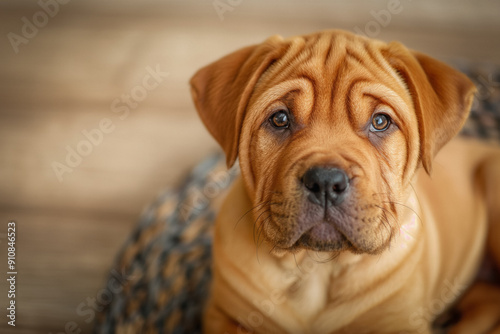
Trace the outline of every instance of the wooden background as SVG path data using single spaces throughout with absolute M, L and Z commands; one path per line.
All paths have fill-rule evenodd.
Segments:
M 241 46 L 258 42 L 276 33 L 286 36 L 331 28 L 365 31 L 383 40 L 397 40 L 446 61 L 476 61 L 500 64 L 500 1 L 434 1 L 400 0 L 401 11 L 380 24 L 372 14 L 387 9 L 393 0 L 361 1 L 298 1 L 230 0 L 166 1 L 153 0 L 129 2 L 123 1 L 74 0 L 51 9 L 54 15 L 43 22 L 40 5 L 35 2 L 3 0 L 0 5 L 0 277 L 6 276 L 6 233 L 8 220 L 17 221 L 17 314 L 15 331 L 7 325 L 6 310 L 8 300 L 6 280 L 0 279 L 0 333 L 70 333 L 73 325 L 88 333 L 91 315 L 82 315 L 77 309 L 98 296 L 114 257 L 143 209 L 165 187 L 174 186 L 187 170 L 216 147 L 198 119 L 191 102 L 187 82 L 197 68 Z M 114 126 L 78 165 L 58 179 L 52 165 L 65 162 L 68 149 L 76 149 L 85 139 L 83 132 L 98 128 L 103 119 L 109 119 Z M 112 109 L 113 100 L 140 90 L 149 66 L 168 73 L 157 88 L 150 90 L 123 120 Z M 41 28 L 15 50 L 9 40 L 9 32 L 23 36 L 23 18 L 33 23 L 34 15 Z M 220 17 L 215 9 L 214 3 L 230 6 Z M 42 0 L 54 4 L 55 0 Z

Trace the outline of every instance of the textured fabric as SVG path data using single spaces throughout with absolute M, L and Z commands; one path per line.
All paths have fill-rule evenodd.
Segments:
M 210 280 L 211 248 L 213 225 L 216 212 L 230 185 L 239 172 L 237 168 L 227 171 L 225 167 L 225 160 L 222 154 L 217 154 L 200 163 L 189 175 L 178 189 L 166 191 L 144 212 L 138 224 L 118 256 L 110 281 L 119 273 L 123 277 L 120 289 L 110 289 L 113 294 L 112 300 L 107 304 L 99 315 L 95 327 L 95 333 L 201 333 L 201 313 L 208 294 Z M 471 114 L 463 130 L 462 135 L 478 137 L 488 140 L 500 141 L 500 69 L 485 65 L 477 65 L 457 64 L 457 67 L 470 76 L 478 88 Z

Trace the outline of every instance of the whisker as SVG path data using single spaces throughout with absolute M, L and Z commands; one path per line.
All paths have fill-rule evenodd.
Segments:
M 266 210 L 264 211 L 258 215 L 254 222 L 253 227 L 253 234 L 254 244 L 256 241 L 256 227 L 258 233 L 258 230 L 262 224 L 259 225 L 259 220 L 262 215 L 266 213 L 270 213 L 270 211 L 268 210 Z M 270 217 L 271 215 L 267 216 Z
M 270 215 L 263 219 L 258 229 L 257 240 L 257 246 L 258 246 L 263 243 L 261 243 L 259 245 L 259 241 L 264 229 L 265 224 L 270 220 L 272 219 L 272 215 Z M 262 240 L 264 241 L 264 237 Z
M 273 244 L 270 250 L 269 249 L 269 254 L 270 254 L 276 249 L 277 245 L 278 244 L 274 244 L 274 246 Z
M 313 260 L 317 262 L 315 263 L 323 264 L 327 263 L 331 261 L 332 261 L 337 258 L 340 254 L 339 252 L 332 252 L 330 257 L 325 258 L 327 259 L 321 260 Z
M 410 185 L 417 200 L 419 207 L 421 207 L 421 202 L 417 193 L 412 183 L 410 181 L 409 184 Z M 418 218 L 419 218 L 420 223 L 423 227 L 423 222 L 419 215 L 415 212 L 416 213 Z
M 250 209 L 241 216 L 236 223 L 234 227 L 235 230 L 236 228 L 239 223 L 245 216 L 253 211 L 253 210 L 262 209 L 262 206 L 266 204 L 271 204 L 271 201 L 265 201 L 258 204 L 252 208 Z
M 392 233 L 391 222 L 390 223 L 389 218 L 386 213 L 387 212 L 389 211 L 385 210 L 382 209 L 381 221 L 382 223 L 386 228 L 390 235 Z M 394 218 L 395 221 L 397 225 L 399 225 L 397 220 Z M 392 213 L 391 214 L 392 216 Z
M 390 239 L 393 239 L 395 237 L 394 232 L 392 229 L 390 232 L 391 233 L 390 235 Z M 422 223 L 420 217 L 418 215 L 413 209 L 409 208 L 411 210 L 414 212 L 420 221 L 421 225 Z M 416 237 L 414 236 L 407 231 L 406 230 L 407 235 L 409 235 L 413 237 L 414 238 Z M 403 205 L 403 204 L 395 202 L 393 203 L 396 204 Z M 399 222 L 398 225 L 400 227 L 402 226 Z M 390 211 L 389 214 L 390 212 L 392 216 L 392 214 Z
M 422 220 L 418 213 L 412 208 L 409 206 L 405 204 L 396 202 L 388 201 L 386 202 L 381 202 L 383 203 L 387 203 L 399 205 L 404 207 L 412 211 L 418 218 L 418 219 L 422 225 L 423 224 Z
M 330 256 L 324 259 L 318 259 L 319 255 L 317 253 L 315 257 L 308 254 L 312 251 L 311 250 L 307 250 L 307 256 L 317 263 L 323 264 L 332 261 L 337 258 L 340 254 L 340 252 L 334 251 L 330 252 Z
M 255 223 L 256 229 L 253 230 L 257 232 L 255 233 L 254 234 L 253 241 L 257 247 L 258 248 L 261 244 L 260 242 L 259 244 L 260 236 L 261 236 L 263 231 L 264 231 L 264 226 L 269 218 L 271 218 L 271 215 L 269 215 L 261 221 L 259 225 L 257 227 L 258 222 Z
M 258 250 L 260 246 L 265 241 L 263 237 L 262 242 L 259 243 L 259 241 L 262 231 L 263 233 L 265 222 L 266 224 L 267 220 L 271 218 L 271 215 L 270 215 L 263 220 L 262 221 L 259 227 L 258 226 L 257 240 L 255 240 L 255 234 L 254 237 L 254 242 L 256 245 L 256 255 L 258 263 L 260 263 L 259 259 Z
M 296 266 L 296 267 L 303 276 L 304 273 L 300 267 L 297 261 L 296 257 L 296 253 L 292 253 Z
M 397 218 L 395 217 L 393 213 L 389 210 L 380 205 L 374 204 L 374 206 L 382 210 L 382 213 L 385 214 L 385 212 L 388 212 L 392 217 L 396 223 L 397 224 L 399 225 Z M 387 220 L 387 221 L 390 225 L 390 221 L 389 223 L 388 218 L 389 217 L 385 216 Z M 385 203 L 384 201 L 383 203 Z
M 400 224 L 396 217 L 395 217 L 391 211 L 386 209 L 381 206 L 377 205 L 374 205 L 382 210 L 381 223 L 382 227 L 383 225 L 388 232 L 389 234 L 387 241 L 389 251 L 391 246 L 391 242 L 394 237 L 394 229 L 391 228 L 392 225 L 387 214 L 388 213 L 391 215 L 395 222 L 397 226 L 400 226 Z
M 390 225 L 389 219 L 384 210 L 383 213 L 383 217 L 382 217 L 386 222 L 388 227 L 389 235 L 387 242 L 388 246 L 388 250 L 390 251 L 392 242 L 394 235 L 394 229 L 390 228 L 391 224 Z M 399 227 L 399 224 L 396 220 L 396 222 Z

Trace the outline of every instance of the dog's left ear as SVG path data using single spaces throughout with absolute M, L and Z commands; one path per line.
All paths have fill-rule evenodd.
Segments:
M 237 157 L 240 131 L 249 99 L 258 80 L 263 73 L 275 60 L 279 59 L 284 47 L 282 36 L 274 36 L 269 38 L 263 43 L 238 50 L 201 69 L 192 77 L 190 82 L 192 96 L 198 112 L 206 127 L 223 149 L 226 155 L 226 161 L 228 168 L 233 165 Z
M 382 52 L 390 64 L 403 79 L 407 86 L 411 95 L 418 122 L 420 141 L 420 153 L 421 163 L 429 175 L 432 168 L 432 159 L 443 146 L 458 133 L 467 119 L 475 90 L 475 86 L 467 76 L 445 64 L 424 54 L 409 50 L 398 42 L 391 42 Z

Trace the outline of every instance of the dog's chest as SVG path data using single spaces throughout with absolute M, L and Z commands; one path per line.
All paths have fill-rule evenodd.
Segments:
M 279 288 L 279 284 L 275 284 L 275 289 L 281 289 L 280 294 L 285 298 L 295 317 L 305 324 L 311 324 L 326 307 L 331 299 L 331 268 L 327 265 L 311 261 L 304 266 L 297 266 L 284 272 L 285 277 L 284 284 Z
M 331 262 L 307 256 L 302 261 L 294 257 L 293 262 L 288 263 L 282 259 L 281 266 L 275 266 L 271 269 L 267 267 L 265 280 L 260 277 L 250 284 L 260 287 L 249 294 L 250 298 L 259 311 L 274 322 L 278 323 L 281 330 L 308 333 L 315 328 L 319 329 L 328 326 L 335 329 L 329 323 L 332 318 L 337 319 L 336 323 L 340 327 L 346 317 L 344 313 L 352 309 L 343 307 L 351 302 L 351 298 L 365 289 L 350 277 L 350 264 L 358 260 L 354 258 L 346 262 L 346 266 L 335 265 Z

